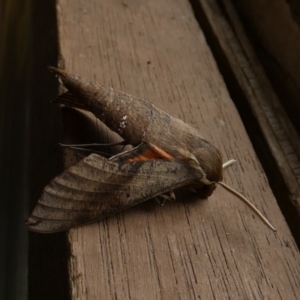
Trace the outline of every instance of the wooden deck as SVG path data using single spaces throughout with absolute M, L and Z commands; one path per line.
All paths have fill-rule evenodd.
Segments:
M 185 0 L 151 0 L 147 1 L 125 0 L 93 0 L 83 1 L 59 0 L 57 4 L 60 50 L 66 70 L 145 99 L 171 114 L 198 128 L 202 135 L 219 148 L 225 161 L 234 157 L 238 163 L 224 171 L 224 182 L 241 192 L 261 210 L 278 230 L 277 235 L 266 227 L 244 204 L 220 187 L 214 193 L 208 200 L 200 200 L 185 192 L 180 193 L 180 201 L 167 203 L 163 208 L 151 201 L 90 225 L 71 230 L 68 235 L 70 249 L 69 266 L 72 299 L 245 299 L 298 299 L 300 292 L 300 259 L 299 252 L 270 188 L 266 177 L 253 149 L 238 113 L 231 99 L 207 42 L 194 16 L 189 2 Z

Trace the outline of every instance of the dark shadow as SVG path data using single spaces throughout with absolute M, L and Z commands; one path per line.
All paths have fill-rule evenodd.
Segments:
M 28 213 L 32 210 L 41 193 L 43 188 L 52 178 L 63 170 L 62 152 L 59 146 L 62 136 L 62 126 L 60 108 L 56 105 L 49 102 L 58 96 L 58 83 L 56 78 L 48 71 L 47 66 L 58 66 L 59 48 L 56 9 L 56 1 L 52 0 L 46 1 L 41 5 L 40 1 L 34 0 L 32 4 L 32 77 L 31 85 L 32 95 L 30 102 L 30 121 L 28 169 L 28 189 L 30 202 L 28 208 Z M 29 232 L 28 277 L 28 300 L 43 299 L 71 299 L 68 267 L 69 252 L 66 232 L 46 235 Z
M 57 84 L 46 69 L 47 65 L 51 64 L 56 65 L 58 56 L 57 25 L 55 8 L 56 2 L 51 0 L 43 2 L 31 0 L 27 1 L 10 0 L 1 2 L 0 42 L 0 138 L 1 142 L 0 155 L 0 180 L 1 184 L 0 219 L 0 237 L 1 241 L 0 254 L 0 299 L 69 299 L 69 293 L 67 267 L 67 260 L 68 254 L 66 240 L 66 235 L 46 236 L 30 234 L 24 224 L 29 211 L 29 207 L 33 206 L 44 184 L 61 169 L 61 157 L 56 149 L 61 130 L 60 119 L 57 108 L 49 105 L 49 100 L 57 95 Z

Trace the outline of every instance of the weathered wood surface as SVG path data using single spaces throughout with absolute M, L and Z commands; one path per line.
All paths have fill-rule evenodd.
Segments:
M 77 1 L 59 0 L 58 11 L 61 54 L 65 61 L 65 68 L 69 71 L 148 100 L 161 108 L 191 124 L 220 149 L 225 159 L 235 158 L 239 163 L 224 172 L 224 181 L 247 196 L 273 223 L 279 231 L 276 235 L 265 226 L 239 201 L 219 187 L 209 200 L 199 200 L 186 193 L 181 193 L 181 201 L 168 203 L 162 208 L 151 201 L 96 223 L 69 231 L 69 240 L 71 253 L 69 262 L 72 299 L 297 299 L 300 291 L 300 258 L 298 250 L 268 185 L 268 181 L 257 159 L 238 114 L 231 100 L 201 31 L 187 0 L 164 1 L 154 0 L 145 2 L 129 0 L 117 1 L 101 0 Z
M 300 141 L 297 133 L 286 113 L 265 72 L 259 61 L 255 52 L 245 33 L 239 18 L 231 2 L 232 1 L 223 1 L 223 12 L 219 7 L 218 2 L 214 0 L 199 0 L 205 16 L 210 27 L 211 33 L 218 42 L 217 50 L 226 58 L 227 66 L 223 68 L 224 73 L 230 74 L 226 80 L 231 90 L 239 89 L 241 93 L 240 97 L 247 103 L 256 121 L 266 143 L 265 149 L 260 150 L 265 153 L 261 156 L 272 158 L 275 163 L 274 171 L 277 172 L 277 177 L 281 176 L 284 183 L 281 193 L 280 199 L 284 206 L 290 205 L 292 213 L 297 217 L 289 216 L 295 235 L 299 241 L 298 229 L 300 225 Z

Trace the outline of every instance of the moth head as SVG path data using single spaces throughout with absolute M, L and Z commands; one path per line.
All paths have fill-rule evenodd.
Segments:
M 217 182 L 217 183 L 241 200 L 261 219 L 267 226 L 275 232 L 277 231 L 274 227 L 262 214 L 252 203 L 241 194 L 236 191 L 221 181 Z M 208 183 L 202 187 L 201 192 L 202 193 L 206 191 L 211 191 L 211 194 L 216 187 L 216 183 Z M 231 165 L 231 164 L 235 163 L 235 160 L 230 160 L 223 164 L 222 165 L 222 169 L 224 169 Z
M 189 163 L 191 168 L 198 169 L 202 176 L 197 184 L 196 182 L 186 187 L 195 191 L 202 198 L 207 198 L 212 195 L 218 183 L 220 185 L 241 200 L 256 213 L 263 222 L 270 228 L 274 231 L 277 231 L 264 216 L 255 208 L 253 204 L 249 202 L 246 198 L 239 193 L 228 186 L 223 182 L 223 169 L 227 168 L 230 165 L 235 162 L 235 160 L 231 160 L 223 164 L 221 155 L 218 149 L 210 143 L 204 139 L 200 138 L 197 145 L 193 144 L 196 146 L 189 157 L 190 158 Z
M 222 157 L 220 151 L 213 145 L 207 141 L 201 138 L 199 146 L 197 145 L 192 153 L 196 160 L 197 160 L 197 164 L 200 169 L 202 173 L 204 178 L 202 182 L 204 183 L 204 188 L 210 196 L 215 188 L 215 183 L 222 181 L 223 177 Z
M 193 144 L 192 151 L 186 151 L 181 155 L 188 160 L 186 160 L 190 167 L 200 173 L 199 181 L 192 184 L 188 186 L 188 189 L 195 190 L 201 198 L 207 198 L 212 195 L 212 194 L 216 188 L 216 184 L 223 179 L 222 159 L 221 154 L 217 148 L 203 138 L 196 139 L 188 142 Z
M 210 197 L 216 188 L 216 184 L 217 183 L 213 182 L 209 184 L 204 184 L 201 188 L 197 188 L 195 189 L 200 198 L 206 198 Z

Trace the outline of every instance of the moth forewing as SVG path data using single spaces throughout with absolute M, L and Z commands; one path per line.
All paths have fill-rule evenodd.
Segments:
M 195 173 L 182 162 L 175 160 L 171 161 L 160 159 L 132 162 L 131 163 L 110 161 L 96 154 L 91 154 L 52 180 L 45 189 L 34 210 L 28 220 L 27 225 L 30 230 L 41 232 L 53 232 L 70 229 L 102 218 L 123 210 L 154 197 L 166 193 L 171 192 L 175 189 L 182 187 L 194 181 L 199 180 L 201 175 Z

